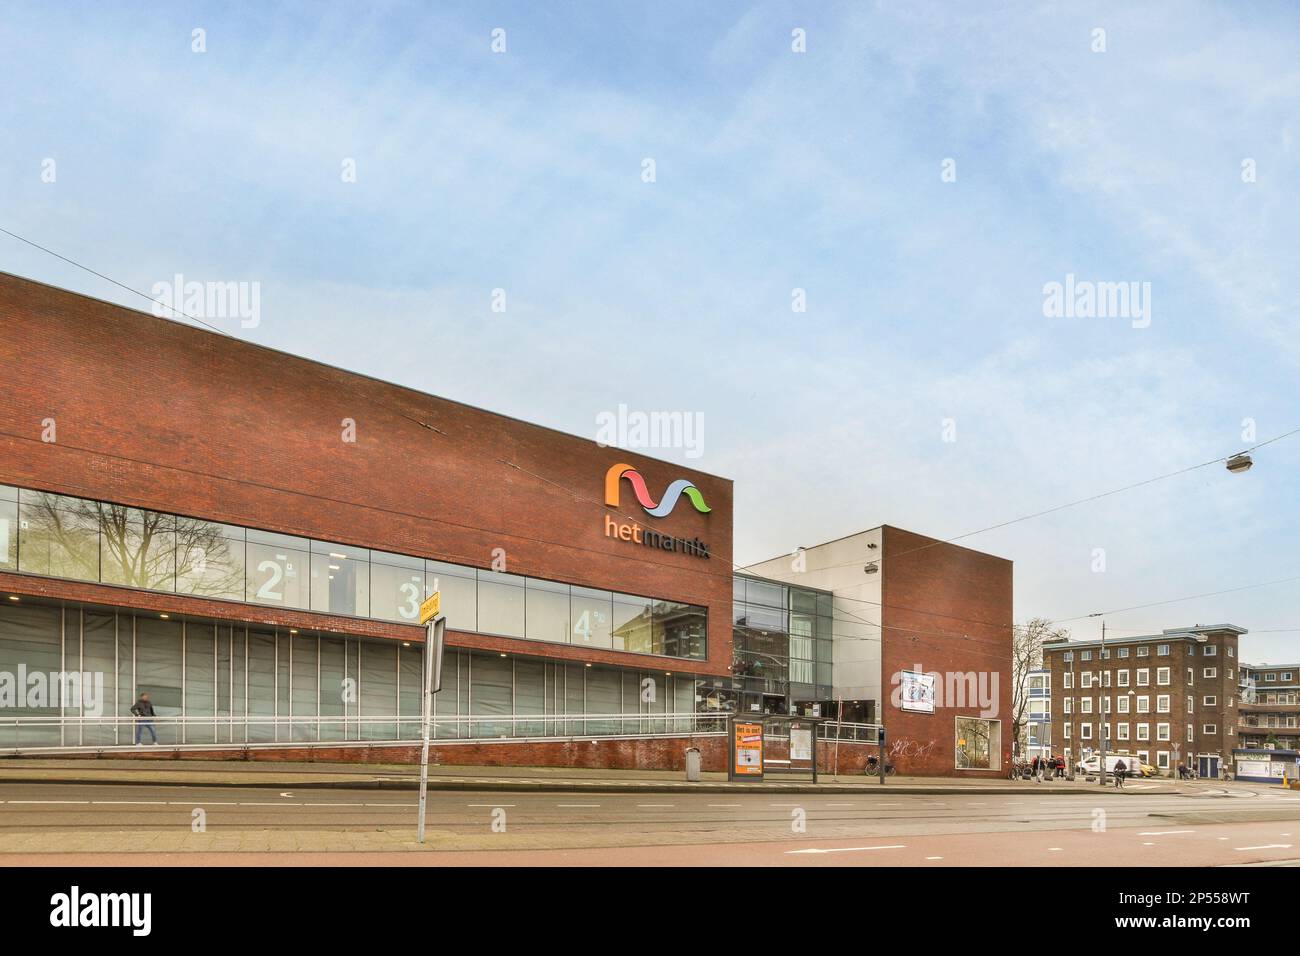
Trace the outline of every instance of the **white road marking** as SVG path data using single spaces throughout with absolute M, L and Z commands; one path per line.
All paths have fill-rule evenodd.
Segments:
M 944 858 L 941 856 L 930 856 L 925 859 L 930 860 L 934 861 L 941 860 Z
M 1139 833 L 1138 835 L 1145 836 L 1155 836 L 1181 834 L 1188 834 L 1196 832 L 1192 830 L 1172 830 L 1170 831 L 1144 831 Z
M 513 808 L 518 805 L 510 804 L 472 804 L 466 806 L 470 808 L 487 808 L 494 809 L 499 807 L 502 808 Z
M 1238 851 L 1246 851 L 1279 848 L 1291 848 L 1292 844 L 1270 844 L 1266 845 L 1253 846 L 1233 848 Z
M 733 804 L 709 804 L 708 807 L 713 808 L 739 808 L 743 805 Z
M 801 854 L 819 854 L 839 852 L 851 852 L 868 851 L 890 849 L 901 849 L 907 847 L 904 845 L 881 845 L 877 846 L 873 846 L 838 848 L 810 848 L 798 850 L 785 851 L 786 855 Z
M 848 803 L 829 803 L 825 805 L 829 808 L 836 808 L 853 807 L 857 805 Z
M 674 806 L 673 804 L 637 804 L 637 808 L 670 808 Z
M 299 804 L 287 804 L 276 802 L 241 802 L 236 805 L 243 806 L 274 806 L 278 807 L 285 806 L 294 806 Z
M 1062 851 L 1062 848 L 1058 847 L 1050 847 L 1047 849 L 1051 852 L 1058 852 Z
M 92 801 L 92 803 L 102 805 L 166 805 L 167 801 L 104 801 Z M 190 801 L 184 805 L 193 805 Z
M 308 806 L 327 806 L 350 807 L 362 807 L 366 805 L 362 803 L 344 803 L 324 802 L 314 803 L 310 802 L 303 805 Z
M 556 804 L 556 808 L 598 808 L 600 804 Z
M 61 804 L 88 804 L 92 801 L 84 800 L 16 800 L 14 801 L 7 801 L 11 804 L 18 805 L 38 805 Z

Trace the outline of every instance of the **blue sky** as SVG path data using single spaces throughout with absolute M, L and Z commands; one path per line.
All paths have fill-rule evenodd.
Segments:
M 597 414 L 618 407 L 703 413 L 705 453 L 688 463 L 736 480 L 736 560 L 746 563 L 885 522 L 945 538 L 1240 450 L 1243 419 L 1254 419 L 1261 440 L 1300 426 L 1300 215 L 1300 8 L 1283 2 L 1131 4 L 371 4 L 9 4 L 0 27 L 6 94 L 0 101 L 0 223 L 139 289 L 170 278 L 262 283 L 262 324 L 232 331 L 251 340 L 594 438 Z M 1016 615 L 1063 618 L 1300 575 L 1300 436 L 1263 449 L 1245 477 L 1211 468 L 964 541 L 1016 561 Z M 1243 645 L 1248 659 L 1300 661 L 1300 581 L 1110 616 L 1117 633 L 1227 620 L 1259 632 Z M 1153 321 L 1044 317 L 1043 286 L 1070 273 L 1087 280 L 1150 282 Z M 128 294 L 0 235 L 0 268 L 141 308 Z M 790 311 L 794 287 L 806 289 L 808 311 Z M 806 30 L 807 53 L 791 52 L 792 29 Z M 506 53 L 491 53 L 492 29 L 506 30 Z M 494 288 L 507 290 L 507 312 L 490 311 Z M 193 29 L 206 30 L 207 53 L 191 52 Z M 356 159 L 357 182 L 342 182 L 341 162 Z M 1242 183 L 1242 160 L 1254 159 L 1258 179 Z M 641 181 L 643 159 L 656 161 L 656 182 Z M 957 181 L 942 182 L 941 162 L 952 158 Z M 1073 622 L 1075 636 L 1093 636 L 1096 622 Z M 942 441 L 943 420 L 955 420 L 957 441 Z M 56 182 L 40 178 L 46 158 L 56 160 Z

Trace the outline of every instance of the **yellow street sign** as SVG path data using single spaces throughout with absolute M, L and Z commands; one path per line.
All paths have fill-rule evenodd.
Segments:
M 435 591 L 431 596 L 424 601 L 420 607 L 420 623 L 425 624 L 440 613 L 440 591 Z

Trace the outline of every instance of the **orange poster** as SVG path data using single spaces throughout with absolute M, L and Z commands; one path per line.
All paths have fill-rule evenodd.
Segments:
M 737 775 L 763 775 L 763 725 L 759 723 L 745 723 L 737 722 L 734 726 L 734 763 L 733 772 Z

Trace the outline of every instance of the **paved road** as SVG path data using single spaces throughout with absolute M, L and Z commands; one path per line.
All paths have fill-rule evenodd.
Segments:
M 752 865 L 1217 865 L 1300 859 L 1300 794 L 1264 789 L 1199 787 L 1180 794 L 1145 792 L 1054 795 L 1027 788 L 1022 795 L 972 794 L 935 795 L 878 793 L 859 795 L 506 793 L 438 792 L 429 794 L 429 840 L 423 848 L 414 842 L 415 795 L 405 792 L 154 786 L 3 784 L 0 792 L 0 864 L 134 863 L 145 853 L 157 862 L 315 863 L 446 865 L 542 863 Z

